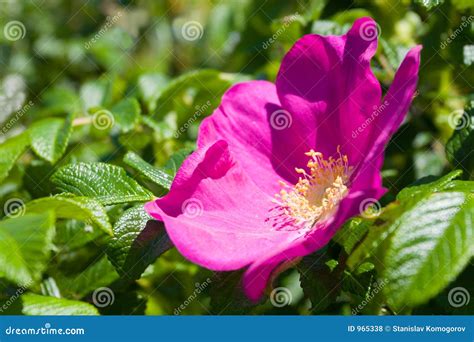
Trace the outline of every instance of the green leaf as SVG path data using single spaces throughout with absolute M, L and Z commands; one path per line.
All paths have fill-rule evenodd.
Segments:
M 141 186 L 133 179 L 128 177 L 124 169 L 118 166 L 102 163 L 78 163 L 67 165 L 61 168 L 52 176 L 51 180 L 63 191 L 73 193 L 80 196 L 86 196 L 91 197 L 105 205 L 135 202 L 144 202 L 152 200 L 154 197 L 152 193 Z
M 113 115 L 116 122 L 123 132 L 127 133 L 132 130 L 136 127 L 140 120 L 140 106 L 138 102 L 135 98 L 128 98 L 121 101 L 112 107 L 111 111 Z
M 53 164 L 64 154 L 72 131 L 72 123 L 73 115 L 68 115 L 66 119 L 58 118 L 50 118 L 39 121 L 33 124 L 29 130 L 28 130 L 31 142 L 31 146 L 33 150 L 37 155 Z
M 148 179 L 156 184 L 160 185 L 166 189 L 170 189 L 173 179 L 170 175 L 159 168 L 157 168 L 144 161 L 140 156 L 133 152 L 128 152 L 124 157 L 124 162 L 139 172 Z
M 156 107 L 156 102 L 159 97 L 161 93 L 165 88 L 169 81 L 165 75 L 158 73 L 153 73 L 151 74 L 144 74 L 139 77 L 138 82 L 138 90 L 140 97 L 145 103 L 149 112 L 153 112 Z
M 429 10 L 433 9 L 433 8 L 438 6 L 444 2 L 444 0 L 415 0 L 415 2 L 423 6 Z
M 98 288 L 106 286 L 110 284 L 119 278 L 119 276 L 112 265 L 105 256 L 104 256 L 97 261 L 93 263 L 87 268 L 76 276 L 74 277 L 57 277 L 62 294 L 68 297 L 73 296 L 82 297 Z
M 413 307 L 425 302 L 439 292 L 460 273 L 474 255 L 474 196 L 459 192 L 446 192 L 444 193 L 436 193 L 419 202 L 414 208 L 404 213 L 401 218 L 394 223 L 395 228 L 385 255 L 385 277 L 389 280 L 384 290 L 390 301 L 395 308 Z
M 105 106 L 110 102 L 112 95 L 112 86 L 111 81 L 102 79 L 84 83 L 80 90 L 80 97 L 85 111 L 94 107 Z
M 35 316 L 52 315 L 62 315 L 66 316 L 77 315 L 97 315 L 99 314 L 96 308 L 92 305 L 84 302 L 65 299 L 53 297 L 43 296 L 31 293 L 29 293 L 22 296 L 23 310 L 23 314 Z
M 8 140 L 4 143 L 0 145 L 0 182 L 2 182 L 8 175 L 11 169 L 14 165 L 16 161 L 23 153 L 29 144 L 29 140 L 26 134 L 20 134 Z
M 442 191 L 449 188 L 453 185 L 452 181 L 462 175 L 462 170 L 455 170 L 444 176 L 438 178 L 430 177 L 426 177 L 419 180 L 414 184 L 401 190 L 397 196 L 397 200 L 403 201 L 413 197 L 429 193 L 437 192 Z
M 40 214 L 25 215 L 0 221 L 0 274 L 11 281 L 21 285 L 28 285 L 33 281 L 38 281 L 46 267 L 52 247 L 52 242 L 54 231 L 54 216 L 47 211 Z
M 167 162 L 164 167 L 168 172 L 170 174 L 174 176 L 175 176 L 178 170 L 184 161 L 193 151 L 193 149 L 189 148 L 183 148 L 174 153 Z
M 341 267 L 338 267 L 337 261 L 330 259 L 325 250 L 321 250 L 303 258 L 297 267 L 300 275 L 300 280 L 301 286 L 306 296 L 311 300 L 312 306 L 312 310 L 315 312 L 321 312 L 330 306 L 340 292 L 341 278 Z
M 451 191 L 470 192 L 474 192 L 474 181 L 470 181 L 454 180 L 447 185 L 446 189 Z
M 350 254 L 356 245 L 362 238 L 366 234 L 369 227 L 372 223 L 372 221 L 362 219 L 364 218 L 357 217 L 350 220 L 345 223 L 343 227 L 339 230 L 333 238 L 338 244 L 342 246 L 347 254 Z
M 244 79 L 242 75 L 221 73 L 215 70 L 204 69 L 189 72 L 171 81 L 161 93 L 158 99 L 154 116 L 155 119 L 161 119 L 166 118 L 174 122 L 174 129 L 177 129 L 193 116 L 193 122 L 198 119 L 210 114 L 215 107 L 220 103 L 221 95 L 235 82 Z
M 114 226 L 114 236 L 108 244 L 106 252 L 109 258 L 121 276 L 130 279 L 138 279 L 146 268 L 155 261 L 157 257 L 172 247 L 172 245 L 167 235 L 162 223 L 154 220 L 144 211 L 143 206 L 140 205 L 127 210 L 119 219 Z
M 73 89 L 69 89 L 63 85 L 48 89 L 44 94 L 43 99 L 43 104 L 46 108 L 48 115 L 57 114 L 66 114 L 73 113 L 81 109 L 79 97 L 78 97 Z
M 450 139 L 446 144 L 446 155 L 451 164 L 456 168 L 460 168 L 465 171 L 469 178 L 474 178 L 474 156 L 472 152 L 474 149 L 474 107 L 471 105 L 466 107 L 465 111 L 457 113 L 458 124 Z
M 354 269 L 367 258 L 377 254 L 379 250 L 383 247 L 385 243 L 397 228 L 397 223 L 405 212 L 412 210 L 421 200 L 432 195 L 432 194 L 444 191 L 453 191 L 472 192 L 474 187 L 474 182 L 458 181 L 453 179 L 460 176 L 462 171 L 456 170 L 440 178 L 431 177 L 426 177 L 420 180 L 413 185 L 402 190 L 397 197 L 397 202 L 394 202 L 384 208 L 381 215 L 377 218 L 377 222 L 370 226 L 366 237 L 361 244 L 356 247 L 347 260 L 347 265 L 352 269 Z M 378 262 L 377 258 L 373 262 Z
M 93 229 L 88 223 L 73 219 L 69 219 L 62 222 L 57 222 L 56 227 L 55 245 L 59 248 L 65 251 L 72 250 L 82 247 L 95 240 L 100 238 L 104 236 L 103 230 Z
M 48 210 L 53 210 L 55 213 L 57 218 L 62 218 L 75 219 L 89 222 L 110 235 L 113 235 L 113 231 L 106 212 L 102 205 L 94 199 L 86 197 L 75 197 L 63 195 L 56 195 L 58 196 L 36 199 L 26 204 L 26 213 L 41 213 Z
M 215 272 L 212 278 L 203 283 L 209 285 L 210 283 L 211 309 L 211 313 L 214 315 L 233 315 L 237 314 L 240 315 L 248 313 L 252 308 L 257 306 L 259 303 L 254 303 L 249 300 L 243 291 L 242 282 L 243 271 L 233 271 L 231 272 Z

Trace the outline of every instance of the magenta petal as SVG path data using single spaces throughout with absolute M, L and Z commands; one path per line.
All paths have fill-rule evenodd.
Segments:
M 312 142 L 293 127 L 305 126 L 309 123 L 301 122 L 298 116 L 291 117 L 281 108 L 274 84 L 266 81 L 251 81 L 238 84 L 229 89 L 224 95 L 220 106 L 212 115 L 204 120 L 200 128 L 198 142 L 199 147 L 207 145 L 221 139 L 227 141 L 234 157 L 238 160 L 244 169 L 262 190 L 268 193 L 276 193 L 280 189 L 279 180 L 284 179 L 290 182 L 297 182 L 297 177 L 294 168 L 304 166 L 306 162 L 305 152 L 312 148 Z
M 383 101 L 384 105 L 383 109 L 371 124 L 371 139 L 373 142 L 370 150 L 367 154 L 364 161 L 358 165 L 354 180 L 359 189 L 369 187 L 381 186 L 381 180 L 380 171 L 383 165 L 385 147 L 394 133 L 398 130 L 406 115 L 415 93 L 418 80 L 418 75 L 420 63 L 420 56 L 421 46 L 416 46 L 410 50 L 397 71 L 393 82 Z
M 202 147 L 188 158 L 180 169 L 168 195 L 146 205 L 147 213 L 164 222 L 168 235 L 180 253 L 193 262 L 213 270 L 234 270 L 245 266 L 273 252 L 276 246 L 287 243 L 298 236 L 297 231 L 277 231 L 265 220 L 272 205 L 272 197 L 258 189 L 233 158 L 225 141 L 218 141 L 208 147 Z
M 351 217 L 360 213 L 362 201 L 368 198 L 373 198 L 378 199 L 384 194 L 385 190 L 381 188 L 376 189 L 368 189 L 364 191 L 351 192 L 341 203 L 337 212 L 332 219 L 323 226 L 315 229 L 303 238 L 297 240 L 289 241 L 286 245 L 282 245 L 275 249 L 272 255 L 255 261 L 244 274 L 243 283 L 245 292 L 251 300 L 256 301 L 261 297 L 274 270 L 283 263 L 291 261 L 296 258 L 308 255 L 325 246 L 344 222 Z
M 416 46 L 410 50 L 397 71 L 393 82 L 384 98 L 383 104 L 386 104 L 383 111 L 377 117 L 374 122 L 373 135 L 373 139 L 375 143 L 367 159 L 371 159 L 375 157 L 379 157 L 381 153 L 393 134 L 397 131 L 407 113 L 416 91 L 420 61 L 421 46 Z
M 366 138 L 367 133 L 362 134 L 357 145 L 353 144 L 350 137 L 354 129 L 361 125 L 374 110 L 381 100 L 381 87 L 370 68 L 370 61 L 376 50 L 377 44 L 376 23 L 371 18 L 363 18 L 356 21 L 351 29 L 345 36 L 330 36 L 308 35 L 299 40 L 284 57 L 276 83 L 278 94 L 283 107 L 291 112 L 312 120 L 313 124 L 301 128 L 301 133 L 313 137 L 317 150 L 331 156 L 340 144 L 343 148 L 343 152 L 347 154 L 352 165 L 361 161 L 369 143 Z

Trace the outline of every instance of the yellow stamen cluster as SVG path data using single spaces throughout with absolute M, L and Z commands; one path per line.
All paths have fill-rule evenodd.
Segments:
M 307 156 L 312 158 L 307 162 L 308 173 L 305 169 L 295 168 L 296 172 L 301 175 L 296 185 L 291 186 L 283 182 L 280 183 L 284 187 L 276 197 L 276 201 L 280 209 L 286 217 L 290 219 L 294 224 L 312 228 L 317 222 L 325 219 L 334 214 L 340 202 L 348 194 L 348 184 L 352 168 L 348 166 L 348 159 L 346 155 L 341 155 L 338 147 L 338 158 L 334 158 L 324 159 L 323 154 L 312 150 L 306 153 Z

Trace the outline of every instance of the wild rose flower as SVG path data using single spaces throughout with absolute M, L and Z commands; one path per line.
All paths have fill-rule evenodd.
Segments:
M 163 221 L 169 236 L 181 254 L 193 262 L 212 270 L 227 271 L 248 267 L 243 278 L 244 289 L 250 299 L 257 300 L 262 294 L 273 271 L 282 264 L 312 253 L 326 245 L 343 223 L 351 217 L 360 213 L 360 205 L 367 199 L 378 199 L 385 193 L 380 173 L 385 145 L 403 121 L 413 97 L 417 83 L 421 46 L 411 49 L 397 71 L 393 82 L 383 100 L 380 85 L 370 68 L 370 61 L 377 49 L 377 26 L 370 17 L 357 20 L 346 35 L 332 36 L 307 35 L 297 41 L 283 59 L 275 84 L 265 81 L 254 81 L 237 84 L 226 92 L 219 107 L 200 127 L 196 151 L 187 158 L 179 170 L 168 194 L 146 205 L 147 212 L 158 220 Z

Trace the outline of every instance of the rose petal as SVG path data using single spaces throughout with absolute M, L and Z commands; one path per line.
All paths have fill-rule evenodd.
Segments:
M 232 153 L 255 183 L 264 191 L 270 194 L 274 194 L 280 190 L 279 180 L 284 179 L 290 183 L 296 183 L 298 178 L 294 167 L 304 167 L 308 159 L 303 153 L 314 147 L 307 137 L 298 133 L 299 128 L 313 123 L 301 121 L 305 119 L 297 115 L 291 115 L 281 108 L 275 87 L 272 83 L 265 81 L 251 81 L 235 85 L 226 92 L 218 109 L 209 117 L 203 121 L 199 133 L 198 146 L 204 146 L 221 139 L 226 140 Z
M 184 162 L 179 171 L 168 195 L 146 205 L 147 213 L 164 222 L 168 235 L 181 254 L 193 262 L 213 270 L 234 270 L 245 266 L 257 259 L 263 258 L 274 251 L 274 247 L 299 237 L 298 231 L 277 230 L 267 218 L 271 208 L 275 206 L 272 202 L 273 198 L 260 190 L 233 158 L 225 141 L 218 141 L 208 147 L 200 148 Z
M 370 61 L 376 50 L 377 44 L 377 32 L 369 37 L 366 31 L 378 29 L 375 23 L 371 18 L 363 18 L 356 21 L 351 29 L 345 36 L 321 36 L 313 34 L 305 36 L 296 42 L 283 59 L 276 83 L 278 94 L 283 107 L 290 112 L 306 118 L 305 122 L 312 121 L 312 124 L 299 128 L 299 134 L 311 137 L 315 142 L 316 150 L 328 155 L 334 154 L 338 145 L 342 146 L 344 154 L 348 155 L 351 164 L 356 164 L 361 161 L 370 143 L 367 139 L 368 132 L 360 134 L 357 144 L 352 141 L 351 134 L 358 127 L 372 114 L 381 97 L 381 90 L 380 85 L 370 68 Z

